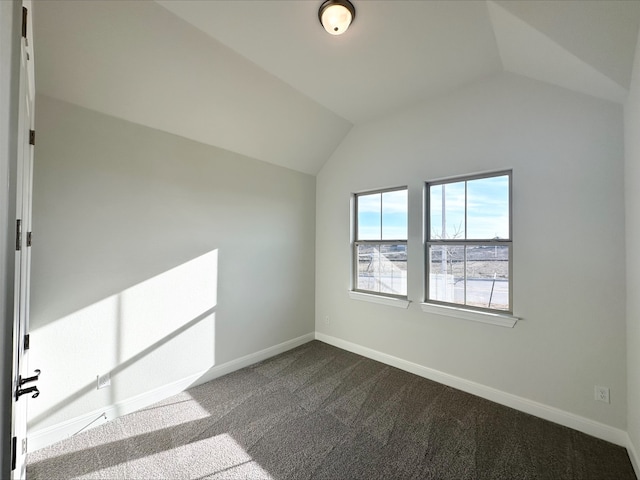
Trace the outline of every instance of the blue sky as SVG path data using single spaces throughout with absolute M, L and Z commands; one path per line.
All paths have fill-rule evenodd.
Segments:
M 407 189 L 388 192 L 358 196 L 358 240 L 407 240 Z
M 477 179 L 466 182 L 466 197 L 464 181 L 431 186 L 430 194 L 431 238 L 442 238 L 442 224 L 443 212 L 446 220 L 445 229 L 446 238 L 475 239 L 509 238 L 509 176 L 503 176 Z M 358 240 L 406 240 L 408 219 L 407 212 L 407 190 L 394 191 L 358 196 Z M 465 232 L 465 205 L 467 213 L 466 230 Z M 443 188 L 444 190 L 444 210 L 443 207 Z
M 443 225 L 442 220 L 445 213 L 445 238 L 474 239 L 509 238 L 509 177 L 506 175 L 498 177 L 482 178 L 466 182 L 467 190 L 465 200 L 465 182 L 450 183 L 430 187 L 431 238 L 442 238 Z M 465 204 L 467 211 L 467 220 L 465 232 Z M 443 188 L 444 190 L 444 210 L 443 207 Z

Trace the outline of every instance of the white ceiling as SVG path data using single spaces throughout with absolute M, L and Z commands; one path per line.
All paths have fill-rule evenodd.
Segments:
M 34 15 L 37 92 L 105 113 L 310 174 L 316 174 L 352 126 L 454 90 L 505 70 L 615 102 L 624 103 L 629 85 L 640 20 L 640 1 L 450 0 L 353 0 L 358 14 L 351 28 L 342 36 L 329 36 L 318 22 L 317 11 L 321 0 L 165 0 L 149 1 L 131 0 L 37 1 Z
M 354 123 L 365 121 L 397 107 L 410 104 L 435 92 L 440 92 L 486 76 L 502 68 L 486 3 L 481 1 L 355 1 L 356 19 L 346 34 L 336 37 L 326 34 L 318 20 L 317 11 L 320 2 L 283 0 L 209 1 L 160 1 L 163 6 L 334 112 Z

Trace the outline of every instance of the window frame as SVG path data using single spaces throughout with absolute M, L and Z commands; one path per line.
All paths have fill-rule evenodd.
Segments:
M 512 170 L 501 170 L 499 171 L 451 177 L 425 182 L 424 207 L 425 205 L 424 223 L 425 227 L 423 248 L 424 258 L 424 304 L 492 314 L 513 315 L 513 309 L 513 177 Z M 445 246 L 499 246 L 508 248 L 508 290 L 508 300 L 509 304 L 507 310 L 468 305 L 466 301 L 467 277 L 467 260 L 465 252 L 464 263 L 465 303 L 454 303 L 430 298 L 430 273 L 431 265 L 429 247 L 437 245 Z M 453 183 L 465 182 L 465 209 L 464 213 L 465 231 L 466 237 L 468 212 L 467 197 L 467 182 L 487 178 L 501 177 L 508 176 L 509 239 L 432 239 L 430 202 L 431 196 L 431 187 Z
M 352 256 L 351 292 L 358 294 L 362 294 L 382 297 L 401 300 L 408 300 L 408 225 L 409 221 L 408 216 L 408 186 L 400 186 L 359 192 L 352 195 L 353 206 L 352 237 L 352 246 L 351 250 Z M 407 258 L 407 291 L 405 295 L 401 295 L 390 293 L 357 288 L 359 275 L 359 265 L 358 246 L 363 245 L 398 245 L 400 244 L 404 245 Z M 407 239 L 401 240 L 395 239 L 381 240 L 359 240 L 358 223 L 359 214 L 358 203 L 359 197 L 368 195 L 381 194 L 397 191 L 407 191 Z M 381 204 L 381 219 L 382 217 L 382 202 Z M 381 222 L 381 231 L 382 229 L 382 220 Z

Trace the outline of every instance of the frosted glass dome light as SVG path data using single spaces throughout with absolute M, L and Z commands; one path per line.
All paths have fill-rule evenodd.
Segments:
M 347 0 L 326 0 L 321 6 L 319 10 L 319 18 L 321 23 L 327 32 L 332 35 L 340 35 L 346 31 L 354 19 L 355 17 L 355 9 L 352 3 Z

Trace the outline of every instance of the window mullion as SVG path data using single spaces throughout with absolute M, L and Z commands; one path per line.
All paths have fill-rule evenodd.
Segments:
M 466 244 L 464 247 L 464 256 L 463 267 L 464 289 L 464 305 L 467 305 L 467 250 L 468 246 Z
M 467 193 L 467 188 L 468 182 L 465 181 L 464 184 L 465 187 L 464 192 L 464 240 L 468 239 L 468 224 L 467 226 L 468 220 L 468 213 L 467 202 L 468 198 Z M 466 259 L 466 254 L 465 257 Z
M 382 236 L 383 227 L 382 223 L 383 215 L 382 194 L 383 193 L 380 193 L 380 223 L 379 221 L 380 227 L 380 231 L 379 238 L 381 241 L 383 237 Z
M 465 181 L 464 184 L 464 234 L 464 239 L 467 240 L 468 238 L 468 199 L 468 182 Z M 464 283 L 464 305 L 467 306 L 467 252 L 468 246 L 465 244 L 464 249 L 463 273 Z

